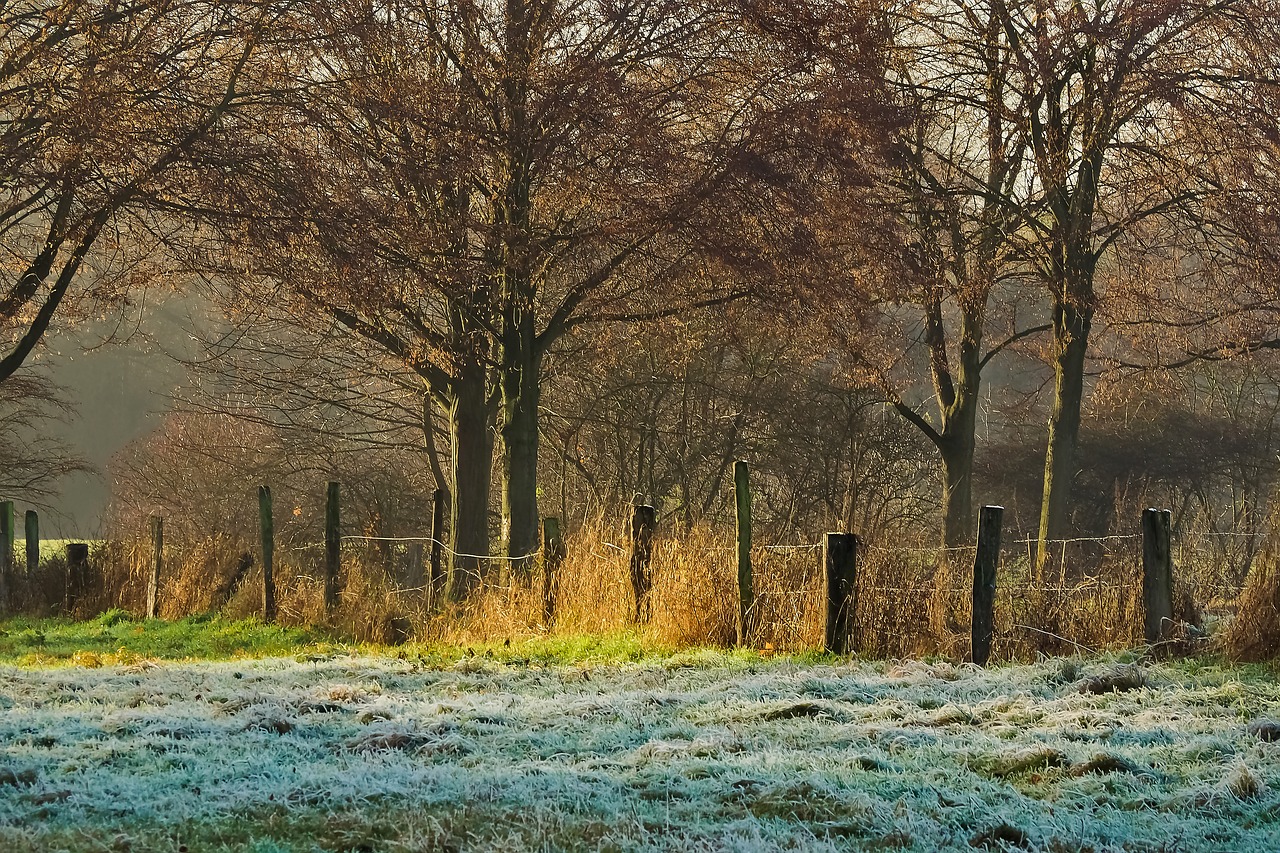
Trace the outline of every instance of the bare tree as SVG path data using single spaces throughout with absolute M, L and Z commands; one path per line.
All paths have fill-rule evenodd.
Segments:
M 810 540 L 818 529 L 853 529 L 869 536 L 888 534 L 936 510 L 927 490 L 934 485 L 930 466 L 920 464 L 924 441 L 917 431 L 886 407 L 876 387 L 860 387 L 831 360 L 821 324 L 781 324 L 769 306 L 741 305 L 643 324 L 640 336 L 630 327 L 612 327 L 565 340 L 581 342 L 581 351 L 557 354 L 558 369 L 547 381 L 547 460 L 561 469 L 543 478 L 553 499 L 559 491 L 562 512 L 571 516 L 624 506 L 639 498 L 656 506 L 663 517 L 687 529 L 697 524 L 731 522 L 734 511 L 731 483 L 735 459 L 751 461 L 753 498 L 760 530 L 775 541 Z
M 1206 202 L 1218 189 L 1198 167 L 1206 161 L 1193 128 L 1237 102 L 1236 91 L 1251 84 L 1236 66 L 1241 37 L 1251 32 L 1250 18 L 1257 10 L 1242 0 L 1180 0 L 1158 4 L 1121 0 L 1085 4 L 1047 0 L 1001 1 L 995 10 L 1013 55 L 1006 84 L 1024 99 L 1031 157 L 1024 181 L 1031 191 L 1027 218 L 1028 260 L 1048 287 L 1052 305 L 1054 389 L 1046 455 L 1037 560 L 1047 560 L 1046 541 L 1066 535 L 1091 333 L 1100 299 L 1098 276 L 1101 262 L 1140 224 L 1181 217 L 1189 235 L 1213 213 Z
M 81 284 L 87 297 L 115 299 L 124 282 L 111 276 L 132 248 L 127 229 L 146 213 L 148 199 L 164 193 L 225 115 L 241 102 L 240 79 L 254 55 L 268 9 L 249 4 L 179 0 L 131 2 L 17 0 L 0 8 L 0 237 L 0 381 L 8 380 L 30 355 L 74 287 Z
M 894 167 L 888 179 L 887 214 L 898 218 L 904 250 L 900 259 L 886 252 L 887 281 L 852 289 L 854 300 L 869 300 L 881 308 L 872 335 L 862 329 L 851 343 L 860 363 L 869 369 L 897 411 L 933 444 L 941 461 L 943 541 L 948 548 L 962 545 L 973 536 L 973 477 L 983 372 L 992 359 L 1010 346 L 1049 327 L 1025 319 L 1032 311 L 1016 311 L 1028 273 L 1019 235 L 1030 213 L 1024 188 L 1031 141 L 1024 116 L 1029 96 L 1008 84 L 1016 56 L 1001 25 L 997 4 L 982 2 L 925 2 L 895 5 L 887 14 L 892 40 L 888 77 L 895 97 L 910 120 L 897 132 Z M 929 407 L 919 406 L 921 373 L 927 374 Z M 986 342 L 992 332 L 1001 337 L 994 345 Z
M 311 5 L 302 16 L 316 39 L 263 135 L 255 126 L 245 136 L 244 160 L 266 159 L 231 195 L 240 210 L 253 210 L 229 236 L 254 253 L 242 266 L 282 284 L 420 374 L 433 398 L 450 410 L 457 529 L 475 529 L 474 554 L 488 553 L 479 538 L 494 431 L 501 435 L 506 553 L 521 562 L 538 547 L 537 468 L 540 398 L 546 361 L 555 342 L 584 324 L 652 318 L 735 298 L 756 282 L 743 279 L 752 259 L 783 256 L 797 241 L 791 230 L 771 232 L 781 217 L 812 201 L 813 176 L 825 171 L 829 194 L 855 192 L 874 158 L 858 144 L 879 138 L 866 126 L 885 117 L 874 77 L 876 56 L 858 7 L 815 4 L 801 26 L 780 9 L 677 2 L 512 2 L 405 2 L 375 9 L 359 4 Z M 475 470 L 474 487 L 463 488 L 463 470 Z

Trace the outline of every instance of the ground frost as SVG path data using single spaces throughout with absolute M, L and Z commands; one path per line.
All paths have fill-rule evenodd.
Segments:
M 265 850 L 562 849 L 675 850 L 1022 849 L 1054 851 L 1280 850 L 1280 743 L 1275 735 L 1280 689 L 1265 677 L 1192 664 L 1120 668 L 1077 662 L 981 669 L 942 663 L 742 666 L 704 654 L 688 662 L 595 668 L 510 666 L 472 657 L 444 670 L 383 658 L 173 664 L 58 670 L 0 669 L 0 847 L 7 849 L 256 849 Z

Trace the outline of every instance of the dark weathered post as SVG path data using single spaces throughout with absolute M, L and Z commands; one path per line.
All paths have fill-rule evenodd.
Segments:
M 158 596 L 160 580 L 163 569 L 163 517 L 153 515 L 150 519 L 150 525 L 152 541 L 152 560 L 148 580 L 146 617 L 152 619 L 157 618 L 159 606 Z
M 433 496 L 433 512 L 431 534 L 429 597 L 432 606 L 444 591 L 446 574 L 443 558 L 445 530 L 445 520 L 447 513 L 447 493 L 442 489 L 435 489 Z
M 338 605 L 340 560 L 340 516 L 339 497 L 340 483 L 331 480 L 327 486 L 325 526 L 324 602 L 326 611 L 332 611 Z
M 829 654 L 849 654 L 853 647 L 853 636 L 857 611 L 857 579 L 859 538 L 853 533 L 833 532 L 826 534 L 824 542 L 824 557 L 826 588 L 826 615 L 824 648 Z
M 65 614 L 69 616 L 74 614 L 75 609 L 83 594 L 86 585 L 88 572 L 88 559 L 89 547 L 87 543 L 69 543 L 66 547 L 67 572 L 65 589 L 64 608 Z
M 1143 513 L 1142 520 L 1143 542 L 1143 593 L 1145 636 L 1147 643 L 1154 645 L 1167 638 L 1173 625 L 1173 587 L 1171 542 L 1171 511 L 1148 508 Z
M 8 614 L 10 607 L 10 592 L 13 554 L 15 542 L 15 526 L 14 505 L 12 501 L 1 501 L 0 506 L 0 614 Z
M 32 576 L 39 569 L 40 555 L 40 543 L 39 518 L 36 510 L 27 510 L 25 514 L 25 545 L 26 569 L 28 576 Z
M 971 651 L 972 661 L 979 666 L 985 666 L 990 656 L 994 630 L 994 609 L 997 567 L 1000 559 L 1003 507 L 997 506 L 985 506 L 980 510 L 976 553 L 973 574 L 971 621 Z
M 734 467 L 735 495 L 737 526 L 737 559 L 738 607 L 736 624 L 738 645 L 743 646 L 747 644 L 753 631 L 754 604 L 751 560 L 752 518 L 748 463 L 743 460 L 737 460 Z
M 272 493 L 269 486 L 261 485 L 258 491 L 263 577 L 263 609 L 264 621 L 273 622 L 277 616 L 276 599 L 276 591 L 274 577 L 274 529 Z
M 557 517 L 546 517 L 543 521 L 543 589 L 544 623 L 549 631 L 554 625 L 559 582 L 559 572 L 566 555 L 566 550 L 561 535 L 559 520 Z
M 652 582 L 650 571 L 653 532 L 656 526 L 656 508 L 648 505 L 634 505 L 632 514 L 630 571 L 635 599 L 635 622 L 647 621 L 652 612 L 649 598 Z

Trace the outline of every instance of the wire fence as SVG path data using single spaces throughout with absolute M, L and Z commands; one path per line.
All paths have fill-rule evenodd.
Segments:
M 441 620 L 473 618 L 456 610 L 440 614 L 441 585 L 426 565 L 433 548 L 443 556 L 443 565 L 475 582 L 480 600 L 471 614 L 484 614 L 483 630 L 499 634 L 550 630 L 544 594 L 555 591 L 555 630 L 586 633 L 607 632 L 634 625 L 636 609 L 629 530 L 593 528 L 568 536 L 566 557 L 553 586 L 545 578 L 547 555 L 542 548 L 517 557 L 460 552 L 430 536 L 349 534 L 341 537 L 344 617 L 374 640 L 394 619 L 407 619 L 428 638 L 450 629 Z M 1038 541 L 1029 537 L 1011 537 L 1001 550 L 995 593 L 994 658 L 1024 658 L 1037 654 L 1134 646 L 1143 643 L 1142 537 L 1136 533 L 1051 540 L 1045 545 L 1046 559 L 1037 560 Z M 859 550 L 852 650 L 873 657 L 912 657 L 935 654 L 963 658 L 969 653 L 975 547 L 947 548 L 880 537 L 862 541 Z M 671 643 L 733 643 L 738 603 L 737 551 L 731 531 L 698 530 L 675 533 L 660 530 L 652 544 L 648 617 L 642 630 Z M 751 548 L 753 645 L 783 651 L 822 647 L 826 613 L 824 541 L 755 542 Z M 177 538 L 168 543 L 164 615 L 175 616 L 223 606 L 236 616 L 258 612 L 262 577 L 257 563 L 229 583 L 231 569 L 253 545 L 186 543 Z M 1202 533 L 1173 541 L 1179 604 L 1175 619 L 1193 621 L 1195 608 L 1230 610 L 1245 585 L 1237 567 L 1223 567 L 1223 550 L 1247 546 L 1262 554 L 1262 538 L 1238 533 Z M 281 542 L 276 571 L 282 617 L 299 623 L 329 620 L 322 598 L 324 541 Z M 145 587 L 146 541 L 138 541 L 123 560 L 125 567 L 104 583 L 104 605 L 134 608 Z

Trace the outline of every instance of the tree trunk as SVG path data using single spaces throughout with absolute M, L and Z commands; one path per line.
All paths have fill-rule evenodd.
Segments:
M 453 601 L 463 601 L 485 577 L 489 552 L 488 512 L 493 460 L 494 440 L 490 425 L 486 371 L 482 365 L 464 368 L 449 397 L 449 422 L 451 445 L 452 512 L 450 529 L 452 554 L 450 558 L 446 596 Z
M 437 432 L 433 418 L 433 406 L 439 398 L 435 398 L 428 387 L 423 399 L 422 416 L 422 428 L 424 439 L 424 446 L 428 456 L 428 460 L 437 489 L 446 493 L 446 502 L 451 500 L 449 495 L 453 478 L 445 472 L 440 453 L 436 443 L 436 436 Z M 450 407 L 446 404 L 442 409 L 447 413 Z
M 500 263 L 502 290 L 501 345 L 502 373 L 500 384 L 502 400 L 503 477 L 502 500 L 504 531 L 512 576 L 523 579 L 531 578 L 532 558 L 540 543 L 540 523 L 537 501 L 537 478 L 541 351 L 537 333 L 538 278 L 534 273 L 532 238 L 532 155 L 534 141 L 542 131 L 528 113 L 530 85 L 529 70 L 534 62 L 532 43 L 536 16 L 529 0 L 506 0 L 503 99 L 505 172 L 497 220 L 502 236 Z
M 504 474 L 502 495 L 504 520 L 507 527 L 507 555 L 512 558 L 511 568 L 514 576 L 523 578 L 528 576 L 533 561 L 528 557 L 538 550 L 540 533 L 537 491 L 537 472 L 539 437 L 540 359 L 530 345 L 508 354 L 502 382 L 504 419 L 502 429 L 504 461 Z
M 935 352 L 934 382 L 941 404 L 942 427 L 934 441 L 940 455 L 943 471 L 942 509 L 943 513 L 943 545 L 951 550 L 973 544 L 973 472 L 976 450 L 976 425 L 980 399 L 981 377 L 981 346 L 985 309 L 981 303 L 962 307 L 957 352 L 954 371 L 945 363 L 945 342 L 939 337 L 933 348 Z M 941 314 L 938 310 L 936 323 L 941 327 Z
M 1049 540 L 1066 538 L 1076 460 L 1076 452 L 1080 427 L 1085 363 L 1093 310 L 1060 303 L 1054 309 L 1054 356 L 1055 384 L 1053 404 L 1049 424 L 1044 473 L 1042 507 L 1037 546 L 1037 572 L 1042 578 L 1044 568 L 1049 558 L 1048 547 Z
M 943 482 L 942 501 L 944 546 L 949 549 L 961 548 L 972 541 L 972 478 L 975 455 L 974 425 L 971 411 L 964 416 L 968 421 L 967 429 L 958 423 L 953 435 L 944 436 L 942 442 L 938 444 L 943 470 Z M 977 409 L 974 403 L 969 409 Z

